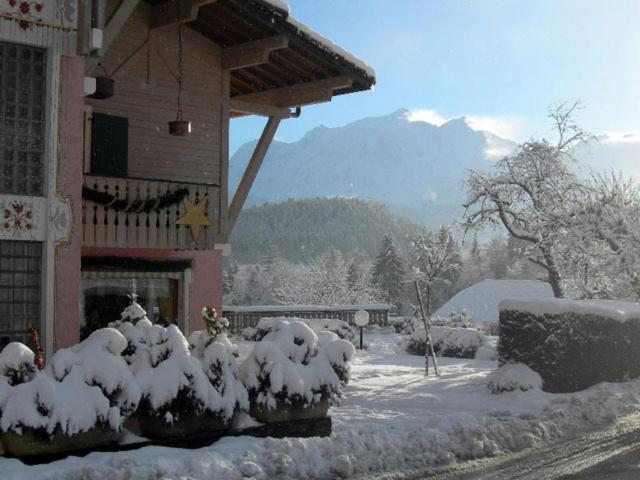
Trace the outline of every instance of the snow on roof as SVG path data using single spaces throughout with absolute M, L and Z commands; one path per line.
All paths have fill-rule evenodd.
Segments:
M 247 313 L 252 312 L 296 312 L 319 311 L 348 311 L 369 310 L 389 310 L 389 305 L 385 304 L 363 304 L 361 305 L 332 305 L 328 306 L 316 305 L 279 305 L 275 306 L 271 305 L 241 306 L 223 306 L 223 312 Z
M 640 320 L 640 304 L 636 303 L 613 300 L 576 300 L 566 299 L 550 298 L 546 299 L 529 300 L 523 299 L 518 300 L 514 299 L 506 300 L 500 303 L 500 310 L 511 310 L 522 311 L 538 315 L 558 315 L 571 312 L 579 314 L 599 316 L 609 318 L 620 321 L 626 321 L 631 319 Z
M 346 62 L 363 71 L 367 77 L 374 78 L 376 74 L 374 69 L 351 53 L 320 34 L 312 30 L 293 16 L 288 16 L 287 22 L 296 28 L 300 36 L 305 37 L 311 42 L 320 48 L 334 55 L 335 57 L 340 58 Z
M 471 311 L 475 323 L 494 323 L 499 321 L 499 303 L 507 299 L 529 299 L 550 298 L 554 296 L 549 283 L 535 280 L 494 280 L 488 279 L 477 283 L 459 292 L 437 310 L 434 315 L 446 316 L 451 312 L 465 308 Z
M 297 30 L 298 35 L 310 42 L 319 48 L 331 54 L 338 59 L 350 64 L 357 69 L 362 70 L 365 75 L 370 78 L 375 78 L 375 70 L 370 66 L 346 50 L 320 34 L 314 31 L 290 14 L 289 6 L 283 0 L 259 0 L 269 8 L 277 10 L 282 14 L 286 22 Z

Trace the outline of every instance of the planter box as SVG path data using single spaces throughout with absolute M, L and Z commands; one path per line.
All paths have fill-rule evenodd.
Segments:
M 42 431 L 25 427 L 22 434 L 11 432 L 2 433 L 0 438 L 6 455 L 17 457 L 27 457 L 39 455 L 49 455 L 90 449 L 94 449 L 117 444 L 121 437 L 121 433 L 107 428 L 95 427 L 85 432 L 69 435 L 56 431 L 50 436 Z
M 269 423 L 295 421 L 309 419 L 323 418 L 327 415 L 329 408 L 329 399 L 324 399 L 319 402 L 310 406 L 305 407 L 301 405 L 289 404 L 279 401 L 275 409 L 267 409 L 252 403 L 249 414 L 258 421 L 264 423 Z
M 150 415 L 136 415 L 137 422 L 139 427 L 140 435 L 150 439 L 159 440 L 167 439 L 168 440 L 181 439 L 189 437 L 224 435 L 229 430 L 231 419 L 224 419 L 218 415 L 206 413 L 199 415 L 193 415 L 185 414 L 181 415 L 170 424 L 165 422 L 164 418 Z

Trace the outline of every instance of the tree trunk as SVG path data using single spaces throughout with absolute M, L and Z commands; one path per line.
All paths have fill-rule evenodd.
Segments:
M 561 284 L 561 279 L 560 274 L 551 255 L 548 253 L 547 249 L 541 248 L 545 261 L 548 274 L 548 281 L 553 291 L 554 297 L 559 298 L 564 298 L 564 292 L 563 288 Z

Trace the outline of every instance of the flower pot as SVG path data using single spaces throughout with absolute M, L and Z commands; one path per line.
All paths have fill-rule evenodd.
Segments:
M 27 457 L 37 455 L 46 455 L 83 450 L 96 449 L 118 443 L 122 433 L 105 427 L 94 427 L 84 432 L 68 435 L 57 430 L 50 436 L 44 431 L 23 426 L 21 435 L 11 431 L 0 434 L 0 438 L 6 455 L 17 457 Z
M 323 399 L 318 402 L 308 406 L 304 406 L 298 403 L 287 403 L 283 401 L 278 401 L 275 409 L 268 409 L 252 402 L 249 413 L 253 417 L 258 421 L 264 423 L 269 423 L 293 421 L 299 420 L 321 418 L 327 415 L 329 407 L 329 399 Z
M 209 413 L 205 413 L 197 415 L 184 413 L 179 416 L 171 423 L 167 423 L 163 417 L 153 415 L 141 414 L 136 415 L 141 435 L 147 438 L 157 440 L 172 440 L 209 435 L 213 436 L 218 435 L 222 435 L 229 430 L 231 419 L 225 419 L 220 415 Z

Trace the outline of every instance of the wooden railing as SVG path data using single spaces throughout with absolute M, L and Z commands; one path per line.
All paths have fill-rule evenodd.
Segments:
M 216 241 L 215 235 L 218 231 L 218 186 L 202 184 L 131 178 L 104 177 L 85 175 L 83 184 L 91 190 L 106 193 L 130 202 L 144 200 L 156 199 L 181 189 L 188 189 L 188 199 L 195 203 L 208 196 L 205 213 L 214 226 L 202 227 L 196 241 L 193 239 L 190 227 L 186 225 L 176 225 L 176 221 L 186 212 L 182 200 L 166 208 L 147 213 L 129 210 L 125 211 L 115 209 L 83 198 L 82 206 L 83 246 L 143 248 L 175 249 L 184 250 L 213 250 Z
M 389 306 L 385 304 L 374 304 L 370 305 L 348 305 L 326 306 L 305 305 L 301 306 L 289 306 L 285 305 L 275 306 L 223 306 L 223 314 L 230 322 L 229 331 L 234 334 L 239 334 L 247 327 L 255 327 L 261 318 L 270 317 L 294 317 L 308 319 L 337 319 L 342 320 L 354 326 L 354 314 L 359 310 L 366 310 L 369 314 L 369 325 L 389 326 Z

